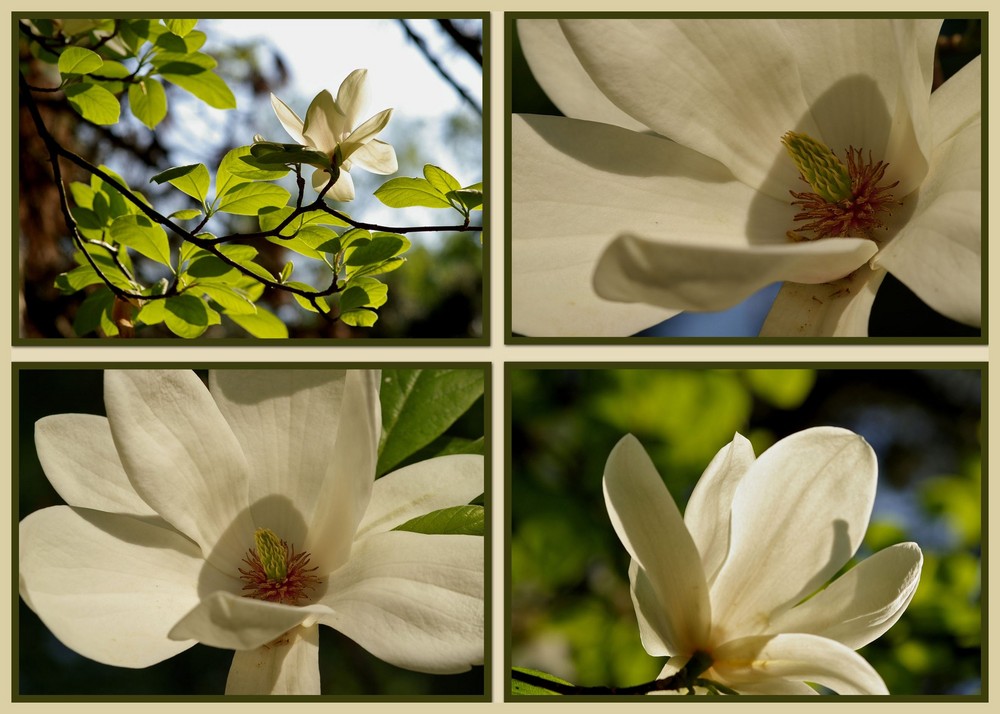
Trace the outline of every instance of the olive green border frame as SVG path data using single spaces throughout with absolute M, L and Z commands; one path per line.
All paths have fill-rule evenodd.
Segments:
M 636 344 L 647 345 L 670 344 L 791 344 L 800 345 L 823 344 L 988 345 L 989 303 L 988 267 L 989 165 L 989 13 L 985 11 L 967 12 L 949 10 L 940 12 L 672 12 L 504 12 L 504 113 L 505 161 L 504 257 L 507 270 L 504 277 L 505 293 L 504 344 L 561 344 L 573 345 Z M 815 338 L 769 337 L 527 337 L 513 333 L 512 326 L 512 202 L 511 116 L 512 82 L 511 69 L 514 26 L 517 19 L 878 19 L 885 18 L 940 19 L 980 19 L 982 23 L 982 123 L 981 146 L 983 158 L 981 200 L 982 221 L 981 286 L 982 313 L 981 332 L 979 337 L 838 337 Z
M 18 693 L 19 659 L 19 629 L 18 546 L 19 522 L 17 510 L 19 487 L 19 376 L 21 371 L 90 371 L 107 369 L 277 369 L 370 369 L 374 365 L 357 363 L 285 363 L 197 361 L 184 360 L 180 362 L 157 361 L 117 363 L 106 366 L 90 362 L 24 362 L 11 364 L 11 413 L 12 417 L 11 480 L 11 614 L 11 702 L 50 702 L 71 703 L 94 702 L 362 702 L 492 702 L 492 674 L 494 667 L 492 652 L 493 571 L 492 560 L 494 513 L 492 459 L 494 448 L 492 436 L 493 406 L 493 365 L 488 362 L 424 363 L 406 361 L 380 363 L 374 368 L 411 369 L 458 369 L 483 371 L 484 379 L 484 577 L 484 640 L 483 693 L 475 695 L 304 695 L 300 696 L 282 695 L 256 696 L 230 695 L 23 695 Z
M 489 11 L 395 12 L 189 12 L 183 11 L 183 16 L 199 19 L 315 19 L 338 20 L 361 19 L 479 19 L 482 23 L 483 80 L 482 123 L 482 164 L 484 191 L 482 218 L 482 329 L 479 337 L 433 338 L 302 338 L 264 339 L 251 337 L 207 338 L 141 338 L 126 340 L 111 338 L 28 338 L 19 335 L 19 241 L 12 240 L 11 333 L 13 346 L 186 346 L 199 345 L 222 346 L 243 346 L 274 345 L 347 347 L 356 346 L 484 346 L 490 344 L 491 324 L 491 240 L 492 191 L 491 168 L 492 46 Z M 18 157 L 19 98 L 17 86 L 18 20 L 31 18 L 93 17 L 99 15 L 114 18 L 161 18 L 165 12 L 76 11 L 70 12 L 31 12 L 21 10 L 11 12 L 11 159 Z M 19 161 L 12 160 L 11 178 L 12 236 L 19 236 Z
M 979 371 L 981 377 L 981 437 L 982 447 L 981 466 L 983 474 L 981 500 L 981 617 L 982 639 L 980 665 L 981 693 L 977 695 L 901 695 L 877 696 L 869 695 L 837 696 L 833 695 L 805 696 L 792 695 L 778 696 L 700 697 L 685 698 L 685 703 L 726 702 L 800 702 L 804 703 L 891 702 L 989 702 L 989 558 L 989 521 L 988 517 L 989 485 L 988 362 L 920 362 L 891 364 L 874 362 L 854 363 L 819 362 L 782 362 L 738 363 L 714 361 L 700 363 L 606 362 L 597 363 L 573 362 L 506 362 L 504 373 L 504 536 L 507 546 L 504 555 L 504 669 L 502 698 L 503 702 L 639 702 L 665 704 L 660 697 L 627 695 L 575 695 L 553 696 L 511 694 L 511 557 L 509 545 L 511 536 L 512 454 L 512 405 L 511 374 L 516 371 L 586 371 L 640 369 L 664 371 L 672 369 L 703 370 L 731 369 L 735 367 L 758 369 L 787 369 L 791 367 L 831 370 L 917 370 L 922 369 Z

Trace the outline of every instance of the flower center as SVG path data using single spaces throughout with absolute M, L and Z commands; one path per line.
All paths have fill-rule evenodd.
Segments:
M 318 567 L 307 567 L 311 555 L 306 552 L 298 553 L 271 530 L 259 527 L 254 534 L 255 547 L 250 549 L 243 561 L 250 569 L 239 568 L 245 597 L 298 606 L 300 601 L 307 598 L 305 591 L 311 590 L 322 582 L 313 573 Z
M 829 237 L 855 237 L 873 239 L 875 229 L 887 229 L 880 214 L 891 215 L 892 207 L 902 203 L 895 200 L 891 191 L 899 182 L 881 186 L 888 164 L 881 161 L 873 163 L 870 151 L 866 162 L 862 150 L 851 146 L 846 151 L 846 166 L 827 146 L 805 134 L 787 132 L 781 140 L 800 172 L 800 178 L 811 186 L 812 192 L 789 192 L 795 199 L 790 204 L 802 208 L 792 219 L 797 222 L 806 222 L 796 231 L 788 231 L 785 235 L 794 240 L 812 240 Z

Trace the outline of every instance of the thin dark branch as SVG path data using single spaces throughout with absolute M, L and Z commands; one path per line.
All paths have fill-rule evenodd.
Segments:
M 481 49 L 481 37 L 476 37 L 467 35 L 460 31 L 450 19 L 437 19 L 439 25 L 455 42 L 458 46 L 462 49 L 475 61 L 482 67 L 483 61 Z
M 683 671 L 663 679 L 659 679 L 637 685 L 626 687 L 615 687 L 599 686 L 589 687 L 558 683 L 542 677 L 519 671 L 515 669 L 511 672 L 512 679 L 564 695 L 633 695 L 646 694 L 656 691 L 677 691 L 686 688 L 690 685 L 686 675 Z
M 451 75 L 445 67 L 435 58 L 426 45 L 424 39 L 415 33 L 411 28 L 405 19 L 398 19 L 410 40 L 413 41 L 417 48 L 447 83 L 452 86 L 459 96 L 477 112 L 482 115 L 482 108 Z

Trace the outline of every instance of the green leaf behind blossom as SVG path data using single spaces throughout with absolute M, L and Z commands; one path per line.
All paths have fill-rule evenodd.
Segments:
M 426 534 L 447 534 L 480 536 L 484 535 L 485 530 L 484 507 L 474 505 L 465 505 L 454 507 L 446 508 L 416 517 L 394 528 L 397 531 L 405 531 Z

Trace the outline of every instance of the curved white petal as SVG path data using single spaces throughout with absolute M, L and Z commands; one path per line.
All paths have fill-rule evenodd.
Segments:
M 115 445 L 132 485 L 143 500 L 168 522 L 199 545 L 204 555 L 224 571 L 239 563 L 252 540 L 253 526 L 249 518 L 248 466 L 240 445 L 205 386 L 193 372 L 182 370 L 157 371 L 109 370 L 105 372 L 105 404 Z
M 647 127 L 615 106 L 592 81 L 577 58 L 565 36 L 557 19 L 527 19 L 521 18 L 516 21 L 516 29 L 526 59 L 536 80 L 553 103 L 568 117 L 610 124 L 637 131 L 648 131 Z
M 805 602 L 775 618 L 771 623 L 772 631 L 810 633 L 833 639 L 855 650 L 878 638 L 897 621 L 914 595 L 919 582 L 923 555 L 916 543 L 902 543 L 887 548 L 866 559 L 833 582 L 830 586 Z
M 862 438 L 847 430 L 833 427 L 816 427 L 786 437 L 759 456 L 738 484 L 733 502 L 730 552 L 711 589 L 715 641 L 770 631 L 770 621 L 820 588 L 856 551 L 866 530 L 873 503 L 877 478 L 877 462 L 873 450 Z
M 398 169 L 398 163 L 394 149 L 390 144 L 378 139 L 374 139 L 355 150 L 351 156 L 351 161 L 359 167 L 373 173 L 384 175 L 395 173 Z
M 337 201 L 344 202 L 355 199 L 355 191 L 353 181 L 347 170 L 342 167 L 336 183 L 324 194 L 324 198 Z M 330 174 L 324 169 L 316 169 L 312 176 L 312 184 L 314 189 L 318 192 L 322 190 L 330 179 Z
M 322 603 L 330 608 L 320 621 L 346 635 L 380 659 L 400 667 L 430 673 L 452 673 L 466 671 L 471 665 L 482 663 L 484 646 L 484 547 L 482 538 L 456 535 L 428 535 L 406 532 L 387 532 L 375 534 L 357 543 L 349 563 L 331 575 Z
M 655 657 L 670 656 L 674 651 L 664 637 L 675 630 L 675 624 L 671 619 L 648 575 L 633 558 L 629 566 L 630 593 L 639 627 L 640 639 L 647 653 Z M 682 657 L 672 657 L 671 662 Z M 660 679 L 668 675 L 661 674 Z M 685 660 L 688 655 L 682 655 Z
M 307 627 L 297 627 L 276 641 L 253 650 L 236 651 L 227 680 L 225 694 L 231 695 L 321 695 L 319 663 L 319 645 L 318 624 Z
M 293 138 L 297 143 L 305 145 L 308 143 L 302 133 L 303 127 L 303 122 L 294 111 L 272 93 L 271 98 L 272 107 L 279 121 L 291 138 Z
M 732 502 L 736 487 L 756 458 L 751 443 L 737 432 L 732 442 L 721 449 L 712 460 L 698 481 L 690 497 L 684 512 L 685 525 L 699 550 L 707 582 L 711 585 L 728 552 L 730 536 L 730 526 Z
M 347 129 L 356 126 L 361 115 L 367 107 L 370 99 L 370 91 L 368 86 L 366 69 L 356 69 L 345 78 L 338 89 L 336 103 L 345 116 Z
M 771 680 L 796 680 L 813 682 L 827 687 L 842 695 L 863 694 L 888 694 L 887 688 L 879 675 L 866 660 L 849 648 L 833 640 L 809 634 L 780 634 L 746 637 L 725 643 L 714 651 L 713 671 L 719 674 L 725 683 L 738 689 L 744 685 L 757 685 L 764 688 Z
M 842 152 L 852 145 L 888 153 L 899 164 L 908 157 L 903 148 L 920 150 L 919 132 L 926 129 L 926 107 L 934 42 L 928 23 L 857 20 L 643 20 L 563 20 L 562 27 L 580 61 L 597 86 L 621 109 L 652 129 L 728 166 L 738 178 L 780 200 L 795 183 L 796 172 L 780 147 L 780 136 L 786 131 L 806 132 Z M 919 167 L 907 167 L 901 176 L 911 188 L 920 181 Z
M 977 56 L 932 93 L 930 101 L 930 113 L 933 139 L 932 146 L 938 147 L 969 124 L 981 121 L 982 89 L 982 69 L 981 56 Z
M 256 526 L 268 528 L 299 550 L 311 551 L 314 563 L 324 572 L 332 571 L 347 559 L 353 534 L 367 507 L 372 484 L 379 431 L 378 372 L 368 374 L 357 371 L 311 370 L 223 370 L 210 373 L 210 388 L 214 398 L 241 445 L 249 465 L 251 510 Z
M 657 599 L 664 614 L 661 618 L 649 619 L 648 625 L 663 628 L 656 633 L 668 654 L 690 654 L 706 641 L 711 623 L 708 589 L 697 548 L 686 528 L 679 512 L 650 458 L 634 436 L 627 435 L 618 442 L 609 456 L 603 478 L 605 500 L 612 525 L 629 554 L 647 576 L 651 592 L 648 596 L 637 587 L 636 599 L 643 603 Z
M 773 678 L 763 682 L 744 682 L 733 688 L 741 694 L 746 695 L 771 696 L 818 696 L 819 692 L 804 682 L 790 679 Z
M 352 131 L 342 142 L 342 155 L 343 159 L 353 158 L 353 156 L 359 148 L 368 144 L 383 130 L 390 120 L 393 110 L 386 109 L 372 117 Z
M 776 282 L 825 283 L 842 278 L 865 264 L 877 252 L 877 245 L 868 239 L 838 238 L 770 245 L 746 245 L 682 243 L 626 233 L 614 239 L 599 259 L 594 276 L 594 291 L 605 299 L 626 302 L 639 302 L 684 310 L 711 311 L 729 308 L 766 286 Z
M 322 90 L 312 101 L 307 111 L 302 131 L 305 143 L 330 156 L 350 129 L 343 113 L 336 103 L 328 90 Z
M 371 502 L 358 528 L 356 538 L 360 539 L 373 533 L 388 531 L 413 518 L 440 509 L 467 504 L 482 493 L 484 488 L 484 458 L 479 455 L 448 455 L 419 462 L 390 473 L 376 480 L 372 489 Z
M 908 197 L 912 214 L 902 229 L 872 261 L 897 277 L 933 309 L 964 324 L 977 326 L 981 324 L 982 216 L 981 123 L 973 122 L 965 126 L 933 152 L 930 170 L 918 193 Z
M 254 650 L 277 639 L 290 630 L 300 625 L 307 627 L 315 624 L 320 617 L 329 613 L 328 607 L 318 604 L 295 606 L 273 603 L 245 597 L 227 591 L 216 591 L 205 598 L 170 629 L 169 638 L 177 640 L 194 640 L 214 647 L 238 650 Z
M 60 414 L 45 417 L 36 422 L 34 434 L 37 454 L 46 476 L 58 493 L 69 505 L 115 513 L 152 516 L 156 513 L 141 499 L 132 486 L 118 456 L 107 419 L 101 416 L 80 414 Z
M 867 265 L 863 265 L 846 277 L 829 283 L 809 284 L 786 282 L 782 286 L 759 333 L 763 337 L 867 337 L 870 315 L 877 291 L 886 274 L 882 269 L 873 270 Z
M 196 546 L 176 532 L 130 516 L 57 506 L 32 513 L 19 523 L 19 587 L 22 598 L 61 642 L 87 658 L 109 665 L 138 668 L 153 665 L 193 646 L 194 640 L 175 641 L 167 638 L 171 626 L 198 603 L 198 584 L 205 564 Z

